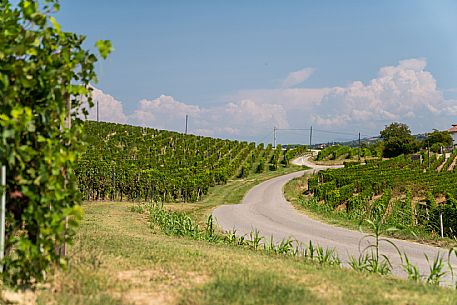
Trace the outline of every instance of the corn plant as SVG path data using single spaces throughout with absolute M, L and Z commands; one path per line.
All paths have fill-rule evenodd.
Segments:
M 382 221 L 382 216 L 381 209 L 376 209 L 374 216 L 374 221 L 368 219 L 366 221 L 370 226 L 373 233 L 365 235 L 359 242 L 359 246 L 360 256 L 357 262 L 363 262 L 363 265 L 366 271 L 373 273 L 383 274 L 387 274 L 391 273 L 392 265 L 389 258 L 385 255 L 380 253 L 379 249 L 381 243 L 386 243 L 394 247 L 401 258 L 401 253 L 397 246 L 391 241 L 385 238 L 382 238 L 381 235 L 390 232 L 397 230 L 396 228 L 392 227 L 388 228 L 384 228 Z M 361 243 L 370 237 L 374 239 L 374 243 L 370 243 L 361 251 Z M 358 267 L 362 266 L 360 263 Z
M 276 248 L 273 238 L 272 234 L 270 237 L 270 241 L 267 245 L 267 243 L 264 243 L 264 250 L 270 253 L 276 253 Z
M 236 229 L 231 230 L 233 231 L 227 231 L 224 236 L 225 242 L 232 245 L 237 245 L 238 243 L 238 238 L 236 234 Z
M 446 271 L 444 271 L 444 265 L 443 257 L 439 254 L 437 254 L 437 255 L 434 259 L 432 264 L 430 264 L 429 256 L 425 255 L 427 261 L 429 265 L 430 274 L 426 277 L 425 282 L 428 284 L 435 285 L 439 285 L 441 281 L 442 278 L 446 275 Z
M 194 223 L 192 219 L 187 215 L 183 213 L 175 212 L 170 212 L 163 209 L 161 205 L 154 205 L 150 210 L 150 220 L 151 224 L 157 225 L 164 233 L 168 235 L 181 236 L 185 236 L 190 237 L 194 239 L 200 239 L 203 234 L 198 225 Z
M 301 244 L 299 244 L 297 243 L 292 253 L 292 255 L 296 257 L 303 256 L 304 256 L 303 253 L 302 249 Z
M 221 241 L 231 245 L 240 246 L 245 246 L 247 243 L 245 236 L 240 236 L 238 237 L 236 233 L 237 232 L 235 228 L 233 230 L 225 232 L 225 233 L 221 239 L 220 238 Z
M 384 275 L 391 274 L 392 266 L 387 256 L 383 256 L 382 259 L 376 257 L 373 251 L 370 253 L 366 253 L 362 254 L 357 257 L 351 256 L 349 259 L 349 265 L 353 270 L 358 271 L 362 271 Z
M 451 247 L 453 248 L 449 249 L 447 262 L 448 266 L 448 268 L 450 271 L 452 279 L 454 280 L 454 271 L 453 267 L 451 263 L 451 258 L 453 255 L 453 253 L 456 258 L 457 256 L 457 247 Z M 457 282 L 455 282 L 455 287 L 457 290 Z
M 422 279 L 422 277 L 416 265 L 415 265 L 410 262 L 408 257 L 406 253 L 403 254 L 402 263 L 403 261 L 402 266 L 403 270 L 405 271 L 408 277 L 408 279 L 416 282 L 420 282 Z
M 315 248 L 312 241 L 310 240 L 308 245 L 304 250 L 304 257 L 313 260 L 314 258 L 315 252 Z
M 213 241 L 217 238 L 215 234 L 215 230 L 213 220 L 213 216 L 210 214 L 207 219 L 205 231 L 205 239 L 209 241 Z
M 373 253 L 372 255 L 368 255 L 368 260 L 367 271 L 374 273 L 383 275 L 387 275 L 391 273 L 392 269 L 392 265 L 388 257 L 384 255 L 382 255 L 382 259 L 379 259 L 379 257 L 374 257 Z
M 294 249 L 293 244 L 293 240 L 289 238 L 285 238 L 287 239 L 283 239 L 277 246 L 276 249 L 276 253 L 279 254 L 286 255 L 290 254 L 293 250 Z
M 319 264 L 334 265 L 339 266 L 341 265 L 341 261 L 337 255 L 335 250 L 327 248 L 325 250 L 323 247 L 319 246 L 316 249 L 316 257 Z
M 359 255 L 356 259 L 356 257 L 351 255 L 349 258 L 349 262 L 348 263 L 351 268 L 356 271 L 362 272 L 367 270 L 368 268 L 368 256 L 366 255 Z
M 239 246 L 243 246 L 246 245 L 247 241 L 246 242 L 245 236 L 240 236 L 238 240 L 238 244 Z
M 264 239 L 261 235 L 260 237 L 260 232 L 256 229 L 254 229 L 254 230 L 250 232 L 250 240 L 252 247 L 256 250 L 259 248 L 260 242 Z

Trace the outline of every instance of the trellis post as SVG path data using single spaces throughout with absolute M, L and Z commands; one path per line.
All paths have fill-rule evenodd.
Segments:
M 5 219 L 6 197 L 6 166 L 2 164 L 1 171 L 1 185 L 3 190 L 2 191 L 1 201 L 0 228 L 0 263 L 1 261 L 0 268 L 0 272 L 3 272 L 3 263 L 5 247 Z
M 441 233 L 441 237 L 444 238 L 444 231 L 443 218 L 443 214 L 444 213 L 440 212 L 440 225 Z

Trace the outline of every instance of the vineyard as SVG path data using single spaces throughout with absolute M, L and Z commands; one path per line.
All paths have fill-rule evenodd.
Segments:
M 334 145 L 321 150 L 316 157 L 316 161 L 337 160 L 357 159 L 359 156 L 364 159 L 377 158 L 382 157 L 382 152 L 376 145 L 372 145 L 368 147 L 363 145 L 361 148 L 355 147 L 351 147 L 344 145 Z
M 305 147 L 288 148 L 284 149 L 279 145 L 274 149 L 271 144 L 265 147 L 260 144 L 218 139 L 193 135 L 186 135 L 175 132 L 110 123 L 103 123 L 88 121 L 84 127 L 88 147 L 78 164 L 76 172 L 80 191 L 84 200 L 140 200 L 162 202 L 194 202 L 200 200 L 208 191 L 211 186 L 225 183 L 232 178 L 245 178 L 252 174 L 276 170 L 281 166 L 289 166 L 289 160 L 304 151 Z
M 403 155 L 386 161 L 376 160 L 369 160 L 363 165 L 349 163 L 342 169 L 322 171 L 308 179 L 308 193 L 313 196 L 310 201 L 347 214 L 350 219 L 372 219 L 376 213 L 380 213 L 384 222 L 398 227 L 409 228 L 421 227 L 429 231 L 440 232 L 440 213 L 443 217 L 445 235 L 454 236 L 457 229 L 457 174 L 456 166 L 457 156 L 456 150 L 447 158 L 443 155 L 439 156 L 434 154 L 428 159 L 428 153 L 424 152 L 415 158 Z

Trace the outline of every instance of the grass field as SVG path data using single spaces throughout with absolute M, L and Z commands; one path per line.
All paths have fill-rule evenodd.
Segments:
M 144 214 L 128 212 L 128 203 L 93 203 L 84 204 L 86 213 L 74 246 L 71 251 L 73 261 L 67 272 L 57 272 L 46 288 L 38 292 L 37 304 L 456 304 L 457 295 L 453 290 L 416 284 L 407 281 L 368 274 L 305 262 L 292 257 L 275 256 L 235 247 L 166 236 L 150 229 Z
M 85 214 L 74 244 L 70 250 L 70 263 L 67 271 L 57 270 L 44 286 L 39 287 L 33 294 L 37 304 L 228 304 L 457 304 L 457 295 L 454 290 L 418 284 L 404 280 L 357 272 L 330 266 L 325 266 L 293 257 L 287 257 L 231 246 L 168 236 L 150 227 L 146 214 L 130 212 L 133 203 L 103 202 L 86 202 L 83 206 Z M 174 204 L 167 207 L 189 211 L 195 218 L 203 220 L 213 207 L 221 203 L 238 203 L 249 188 L 268 177 L 264 175 L 242 182 L 232 181 L 224 187 L 214 188 L 209 196 L 200 204 Z

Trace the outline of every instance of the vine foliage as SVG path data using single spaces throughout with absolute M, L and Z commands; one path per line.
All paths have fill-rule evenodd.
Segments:
M 73 168 L 83 144 L 80 139 L 81 131 L 81 117 L 87 114 L 82 101 L 92 107 L 89 83 L 97 79 L 93 68 L 98 57 L 81 47 L 86 37 L 63 31 L 52 14 L 61 8 L 57 0 L 45 1 L 23 0 L 13 5 L 9 1 L 0 0 L 0 163 L 7 166 L 7 179 L 6 238 L 3 280 L 12 285 L 29 285 L 44 279 L 51 265 L 64 265 L 65 261 L 61 255 L 60 246 L 70 241 L 83 212 L 78 205 L 80 200 Z M 101 55 L 105 58 L 111 49 L 110 41 L 101 41 L 96 43 Z

